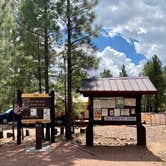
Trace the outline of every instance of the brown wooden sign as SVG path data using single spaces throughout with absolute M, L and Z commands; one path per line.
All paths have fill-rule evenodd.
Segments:
M 22 116 L 22 123 L 34 123 L 38 122 L 45 123 L 50 123 L 50 115 L 51 97 L 47 94 L 22 94 L 21 99 L 22 97 L 22 105 L 23 109 Z

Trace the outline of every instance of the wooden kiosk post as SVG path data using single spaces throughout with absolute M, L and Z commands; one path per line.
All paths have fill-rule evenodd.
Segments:
M 54 102 L 55 96 L 54 91 L 51 91 L 50 95 L 51 97 L 50 106 L 50 110 L 51 124 L 50 122 L 51 126 L 51 143 L 54 143 L 55 141 L 55 111 L 54 113 L 55 109 Z
M 41 122 L 37 122 L 35 125 L 36 129 L 36 149 L 42 149 L 42 123 Z
M 18 90 L 17 93 L 17 105 L 19 106 L 18 109 L 20 109 L 16 112 L 18 112 L 17 117 L 17 143 L 18 145 L 21 144 L 21 129 L 22 125 L 21 121 L 22 117 L 20 110 L 21 106 L 22 108 L 22 103 L 21 94 L 22 94 L 20 90 Z
M 136 97 L 136 114 L 137 128 L 137 145 L 146 145 L 146 128 L 142 125 L 141 118 L 141 100 L 142 96 L 140 95 Z
M 89 109 L 89 123 L 86 129 L 86 145 L 89 146 L 93 146 L 93 122 L 94 124 L 93 120 L 94 122 L 93 109 L 93 97 L 89 97 L 89 107 L 88 105 Z

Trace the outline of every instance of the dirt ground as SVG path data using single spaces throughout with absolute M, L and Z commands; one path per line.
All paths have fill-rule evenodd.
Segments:
M 136 143 L 136 130 L 135 126 L 98 126 L 94 127 L 94 139 L 95 147 L 85 147 L 85 135 L 76 133 L 80 131 L 80 129 L 76 129 L 76 132 L 74 140 L 70 142 L 66 142 L 62 137 L 57 136 L 56 143 L 50 144 L 47 142 L 43 142 L 43 147 L 49 146 L 50 150 L 45 152 L 27 152 L 26 148 L 35 147 L 35 130 L 30 128 L 30 136 L 25 137 L 21 145 L 16 145 L 16 141 L 12 141 L 12 138 L 7 138 L 0 139 L 0 166 L 46 166 L 99 166 L 162 166 L 166 166 L 166 125 L 160 126 L 146 126 L 147 138 L 147 147 L 137 146 Z M 4 131 L 4 136 L 6 137 L 6 133 L 8 130 Z

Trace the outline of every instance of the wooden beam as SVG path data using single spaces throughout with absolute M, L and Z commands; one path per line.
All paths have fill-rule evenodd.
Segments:
M 89 97 L 90 102 L 89 105 L 90 103 L 89 108 L 89 123 L 86 129 L 86 145 L 89 146 L 93 146 L 94 142 L 93 144 L 93 138 L 94 140 L 93 135 L 93 125 L 94 121 L 93 110 L 93 97 Z
M 50 95 L 51 97 L 50 114 L 51 116 L 51 143 L 55 143 L 55 111 L 54 100 L 55 96 L 54 91 L 51 91 Z
M 21 121 L 22 117 L 21 113 L 19 114 L 18 114 L 16 118 L 17 118 L 17 143 L 18 145 L 21 144 L 21 129 L 22 125 Z M 22 107 L 22 105 L 21 92 L 19 89 L 17 92 L 17 105 L 20 107 Z
M 141 118 L 141 100 L 142 96 L 140 95 L 136 97 L 136 112 L 137 126 L 137 145 L 146 145 L 146 128 L 142 125 Z

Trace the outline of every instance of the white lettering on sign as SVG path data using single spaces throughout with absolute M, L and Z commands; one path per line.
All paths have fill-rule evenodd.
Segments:
M 114 117 L 106 116 L 105 118 L 104 116 L 104 121 L 136 121 L 136 117 Z

